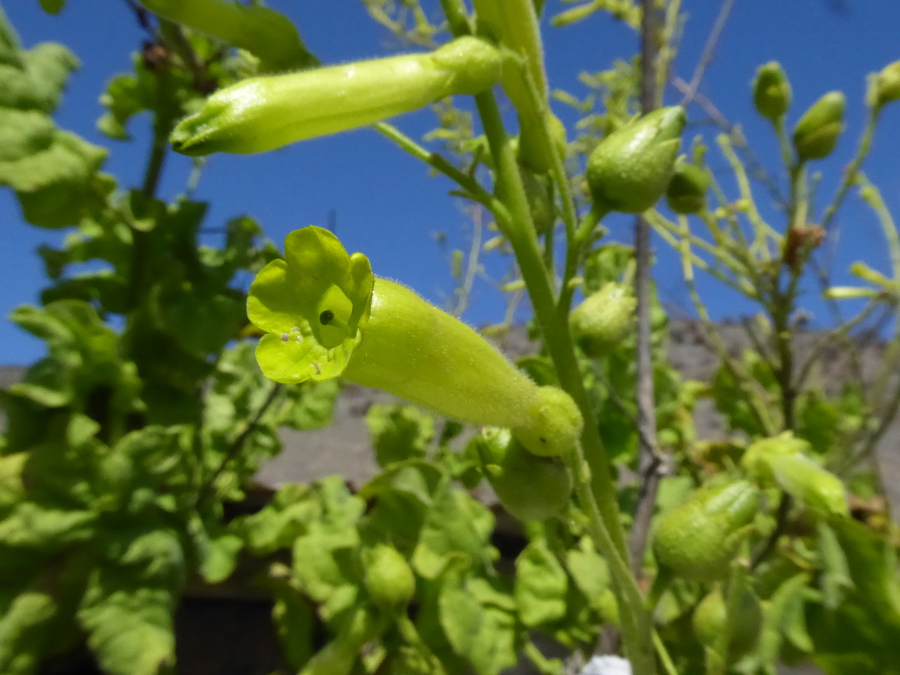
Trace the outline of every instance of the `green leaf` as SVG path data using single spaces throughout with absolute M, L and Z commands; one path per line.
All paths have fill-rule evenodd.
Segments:
M 519 611 L 519 616 L 523 624 L 532 628 L 555 622 L 566 615 L 566 597 L 568 585 L 568 578 L 562 566 L 547 546 L 546 541 L 531 541 L 516 560 L 515 596 Z
M 451 574 L 442 587 L 439 598 L 440 625 L 455 652 L 469 661 L 479 675 L 496 675 L 517 662 L 515 634 L 516 622 L 513 614 L 495 606 L 483 605 L 469 588 L 467 583 L 458 581 L 456 574 Z
M 200 564 L 200 573 L 208 584 L 217 584 L 223 582 L 232 574 L 237 565 L 239 554 L 243 546 L 243 540 L 238 536 L 231 534 L 223 534 L 217 537 L 209 539 Z
M 900 657 L 896 648 L 900 641 L 900 583 L 896 571 L 896 552 L 893 546 L 858 522 L 848 519 L 836 519 L 829 522 L 844 553 L 854 588 L 847 590 L 843 602 L 831 612 L 825 605 L 813 604 L 807 607 L 807 625 L 815 647 L 815 662 L 829 674 L 854 672 L 864 675 L 879 673 L 892 674 L 900 673 Z
M 590 605 L 599 611 L 602 604 L 600 600 L 602 593 L 609 587 L 610 579 L 609 571 L 606 562 L 596 551 L 593 543 L 589 537 L 583 537 L 579 543 L 579 548 L 566 551 L 566 566 L 577 587 L 587 599 Z
M 98 173 L 107 155 L 106 150 L 85 141 L 76 135 L 56 130 L 51 144 L 37 152 L 13 161 L 0 161 L 0 185 L 7 185 L 16 192 L 22 208 L 24 218 L 33 225 L 46 228 L 58 228 L 77 224 L 81 218 L 91 213 L 102 205 L 111 186 L 108 178 L 104 177 Z
M 122 528 L 106 530 L 100 538 L 107 560 L 91 572 L 77 615 L 79 623 L 88 634 L 88 644 L 97 657 L 101 667 L 113 675 L 154 675 L 175 664 L 173 615 L 178 603 L 187 565 L 178 532 L 161 525 L 157 515 L 148 519 L 145 514 L 137 528 L 130 523 Z
M 4 58 L 0 64 L 0 108 L 10 108 L 24 110 L 36 110 L 50 114 L 56 107 L 70 73 L 79 67 L 78 59 L 62 45 L 53 43 L 42 43 L 30 50 L 20 50 L 18 37 L 4 14 L 0 14 L 0 33 L 5 34 L 4 47 Z
M 434 496 L 434 500 L 426 516 L 412 560 L 413 567 L 421 576 L 432 579 L 438 577 L 452 558 L 461 556 L 467 566 L 480 566 L 485 563 L 486 547 L 489 531 L 485 533 L 485 525 L 494 520 L 489 511 L 460 491 L 455 489 L 446 481 Z M 476 520 L 471 519 L 476 514 Z
M 240 519 L 233 524 L 234 530 L 240 532 L 250 548 L 256 553 L 267 554 L 279 549 L 291 546 L 296 539 L 307 532 L 309 524 L 320 515 L 320 507 L 316 502 L 313 492 L 307 486 L 296 484 L 287 484 L 280 489 L 270 503 L 257 513 Z
M 287 395 L 278 415 L 278 424 L 290 427 L 297 430 L 310 430 L 322 428 L 328 426 L 333 418 L 335 401 L 340 390 L 340 380 L 331 380 L 323 382 L 311 382 L 287 388 Z
M 41 7 L 48 13 L 52 14 L 56 14 L 62 10 L 65 5 L 65 0 L 40 0 Z
M 168 589 L 137 584 L 120 575 L 101 570 L 92 576 L 78 612 L 79 621 L 88 634 L 88 644 L 96 655 L 102 669 L 112 675 L 154 675 L 175 664 L 175 643 L 172 619 L 179 598 Z
M 383 467 L 407 459 L 424 457 L 427 449 L 434 436 L 434 418 L 415 406 L 397 404 L 391 405 L 374 404 L 366 414 L 366 421 L 372 437 L 378 463 Z
M 28 458 L 28 454 L 24 452 L 20 452 L 0 457 L 0 514 L 4 514 L 7 510 L 14 506 L 25 498 L 25 490 L 22 479 L 23 468 Z
M 806 629 L 806 624 L 804 616 L 805 594 L 810 577 L 805 572 L 790 577 L 780 584 L 766 604 L 763 623 L 756 655 L 753 660 L 766 667 L 774 667 L 782 650 L 783 642 L 787 637 L 795 647 L 807 652 L 812 650 L 812 643 Z
M 361 583 L 362 577 L 356 554 L 360 542 L 355 529 L 342 532 L 327 531 L 317 523 L 312 523 L 309 534 L 300 537 L 294 542 L 293 553 L 293 571 L 305 593 L 318 603 L 329 601 L 335 592 L 344 587 L 355 587 Z
M 308 661 L 315 651 L 313 640 L 313 632 L 315 628 L 315 619 L 314 604 L 294 593 L 282 593 L 276 595 L 275 603 L 273 607 L 272 617 L 277 629 L 280 643 L 286 660 L 292 668 L 299 669 Z
M 37 549 L 47 553 L 52 553 L 69 544 L 85 540 L 94 535 L 93 526 L 97 516 L 93 512 L 47 508 L 31 501 L 22 501 L 0 522 L 0 544 L 12 547 Z
M 200 3 L 183 0 L 142 0 L 142 4 L 148 9 L 192 29 L 224 41 L 246 50 L 259 57 L 269 69 L 277 72 L 309 67 L 318 65 L 318 60 L 308 52 L 294 24 L 284 15 L 272 9 L 261 6 L 248 6 L 215 0 Z
M 819 538 L 819 553 L 824 569 L 820 583 L 823 595 L 823 604 L 829 609 L 834 609 L 841 604 L 846 590 L 853 587 L 853 583 L 850 577 L 847 559 L 833 530 L 825 522 L 818 522 L 817 527 Z
M 49 637 L 48 626 L 56 614 L 57 609 L 56 602 L 47 594 L 36 592 L 26 592 L 17 596 L 8 607 L 0 619 L 0 671 L 5 675 L 29 675 L 35 672 L 48 645 Z

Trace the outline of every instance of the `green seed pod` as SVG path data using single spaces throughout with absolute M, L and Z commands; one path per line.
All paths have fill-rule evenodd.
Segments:
M 706 208 L 706 192 L 710 184 L 710 176 L 705 170 L 695 165 L 682 161 L 677 161 L 673 174 L 666 192 L 666 198 L 669 208 L 676 213 L 683 214 L 689 214 L 696 213 Z
M 159 15 L 248 51 L 259 57 L 267 68 L 274 71 L 293 69 L 317 65 L 318 61 L 306 49 L 295 26 L 287 17 L 271 9 L 260 6 L 248 6 L 222 0 L 140 0 L 143 6 Z
M 762 614 L 759 602 L 750 589 L 745 589 L 740 600 L 739 611 L 732 624 L 732 631 L 729 646 L 729 661 L 736 661 L 755 648 L 760 634 L 762 623 Z M 692 619 L 693 630 L 700 643 L 709 648 L 714 649 L 718 646 L 718 641 L 726 623 L 726 604 L 721 591 L 717 588 L 706 596 L 696 607 Z
M 825 158 L 833 151 L 844 128 L 845 95 L 839 91 L 833 91 L 824 95 L 809 108 L 796 125 L 793 135 L 794 147 L 801 162 Z
M 792 93 L 790 84 L 784 71 L 778 62 L 773 61 L 759 67 L 753 85 L 753 94 L 755 107 L 760 114 L 775 123 L 782 119 L 787 112 L 791 102 Z
M 686 122 L 686 115 L 682 108 L 676 106 L 656 110 L 606 137 L 592 152 L 588 159 L 587 170 L 587 181 L 596 207 L 603 210 L 639 213 L 651 208 L 665 192 L 670 180 L 680 147 L 680 136 Z
M 563 462 L 557 457 L 540 457 L 528 451 L 505 429 L 487 427 L 471 440 L 481 460 L 483 472 L 496 493 L 501 503 L 511 515 L 522 521 L 544 520 L 560 515 L 570 502 L 572 487 L 571 479 Z
M 807 441 L 795 438 L 789 431 L 778 436 L 753 443 L 746 452 L 741 463 L 751 477 L 766 486 L 776 486 L 805 503 L 812 508 L 828 515 L 841 517 L 849 515 L 844 486 L 839 478 L 823 468 L 808 456 L 812 449 Z
M 870 91 L 869 95 L 871 104 L 878 108 L 880 108 L 889 103 L 900 100 L 900 61 L 896 61 L 883 68 L 880 72 L 876 74 L 870 82 Z
M 408 563 L 399 551 L 387 544 L 378 544 L 374 547 L 363 552 L 364 574 L 364 584 L 372 599 L 376 605 L 387 608 L 405 606 L 414 596 L 416 585 L 415 577 Z
M 573 310 L 570 316 L 570 324 L 573 337 L 584 353 L 591 358 L 600 358 L 609 354 L 622 342 L 632 328 L 636 306 L 636 300 L 630 287 L 619 283 L 609 282 L 596 292 L 589 296 Z
M 327 230 L 312 226 L 290 233 L 285 240 L 285 260 L 275 260 L 260 271 L 250 288 L 247 308 L 250 321 L 265 332 L 255 354 L 265 376 L 286 385 L 341 376 L 363 385 L 379 388 L 457 419 L 510 429 L 529 450 L 538 454 L 561 454 L 575 447 L 583 423 L 573 399 L 559 389 L 537 386 L 470 327 L 430 304 L 410 290 L 394 282 L 373 276 L 368 259 L 361 253 L 348 254 L 337 238 Z
M 690 580 L 711 580 L 724 576 L 757 511 L 759 502 L 759 490 L 749 482 L 743 480 L 712 487 L 701 488 L 684 503 L 663 515 L 656 530 L 653 547 L 658 562 L 683 578 Z
M 205 155 L 213 152 L 252 153 L 274 149 L 301 140 L 335 133 L 371 124 L 389 117 L 418 109 L 436 100 L 455 94 L 475 94 L 490 88 L 499 80 L 501 68 L 500 52 L 483 40 L 464 36 L 430 53 L 406 55 L 339 65 L 283 75 L 249 78 L 217 92 L 208 98 L 199 112 L 180 121 L 170 136 L 174 150 L 189 155 Z

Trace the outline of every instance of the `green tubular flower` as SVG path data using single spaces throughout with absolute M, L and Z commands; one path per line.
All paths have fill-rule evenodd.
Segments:
M 871 104 L 879 109 L 889 103 L 900 100 L 900 61 L 895 61 L 884 68 L 878 73 L 874 75 L 870 81 L 870 91 L 869 96 Z
M 787 112 L 791 102 L 792 93 L 790 84 L 781 66 L 778 62 L 773 61 L 763 65 L 758 69 L 754 82 L 754 89 L 753 93 L 755 107 L 760 114 L 775 123 L 779 121 Z
M 553 387 L 538 387 L 471 328 L 430 304 L 410 290 L 394 282 L 373 276 L 368 259 L 361 253 L 348 254 L 337 238 L 326 230 L 312 226 L 290 233 L 285 240 L 285 260 L 272 261 L 259 273 L 250 288 L 247 308 L 250 321 L 266 333 L 257 346 L 257 359 L 266 377 L 287 384 L 342 376 L 360 384 L 381 389 L 459 419 L 480 424 L 510 428 L 528 450 L 540 455 L 559 455 L 575 447 L 583 423 L 576 405 L 566 393 Z
M 677 161 L 670 183 L 666 192 L 666 198 L 669 208 L 680 214 L 690 214 L 698 212 L 706 208 L 706 193 L 710 183 L 710 176 L 706 171 L 696 165 L 681 161 Z
M 562 513 L 571 500 L 572 482 L 566 467 L 559 457 L 539 457 L 527 451 L 505 428 L 484 428 L 472 440 L 482 464 L 483 472 L 496 493 L 501 503 L 512 516 L 524 521 L 549 519 Z
M 682 108 L 675 106 L 656 110 L 606 137 L 592 152 L 588 159 L 587 170 L 587 181 L 596 207 L 602 210 L 639 213 L 651 208 L 665 192 L 670 181 L 680 146 L 680 136 L 686 122 L 686 115 Z
M 759 490 L 749 482 L 741 480 L 713 487 L 702 487 L 684 503 L 663 515 L 656 530 L 653 543 L 653 549 L 659 563 L 687 580 L 710 580 L 724 576 L 757 512 L 759 501 Z
M 143 6 L 161 16 L 244 49 L 258 56 L 270 70 L 284 70 L 311 66 L 318 63 L 305 47 L 296 28 L 287 17 L 269 8 L 258 6 L 249 6 L 221 0 L 140 0 Z
M 455 94 L 477 94 L 499 82 L 501 67 L 500 52 L 486 42 L 472 37 L 462 37 L 430 53 L 407 55 L 352 63 L 289 74 L 251 78 L 216 92 L 206 101 L 199 112 L 183 119 L 169 137 L 175 150 L 188 155 L 202 155 L 214 152 L 251 153 L 266 151 L 298 141 L 365 126 L 389 117 L 418 109 L 436 100 Z
M 833 151 L 844 128 L 845 95 L 839 91 L 832 91 L 824 95 L 813 104 L 804 114 L 798 122 L 794 130 L 793 137 L 794 146 L 801 162 L 825 158 Z
M 601 358 L 615 349 L 628 334 L 632 326 L 636 305 L 636 301 L 630 288 L 623 284 L 610 282 L 584 300 L 570 315 L 570 323 L 573 336 L 584 354 L 592 358 Z
M 814 509 L 830 516 L 849 516 L 844 486 L 838 477 L 821 467 L 808 456 L 812 448 L 808 442 L 794 437 L 791 432 L 785 432 L 775 437 L 761 440 L 750 445 L 742 459 L 742 465 L 753 478 L 763 485 L 779 487 L 789 494 L 801 500 Z

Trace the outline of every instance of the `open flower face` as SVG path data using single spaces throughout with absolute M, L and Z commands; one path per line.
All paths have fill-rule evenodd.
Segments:
M 285 259 L 273 261 L 260 271 L 250 288 L 247 307 L 250 321 L 265 332 L 257 348 L 257 359 L 266 377 L 285 384 L 295 384 L 311 379 L 317 381 L 326 380 L 340 375 L 361 339 L 361 328 L 369 319 L 374 278 L 368 258 L 359 252 L 349 255 L 338 239 L 327 230 L 312 226 L 289 233 L 285 241 Z

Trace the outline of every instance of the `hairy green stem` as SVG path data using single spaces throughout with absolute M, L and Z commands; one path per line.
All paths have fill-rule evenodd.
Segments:
M 582 445 L 590 477 L 590 489 L 586 472 L 580 469 L 574 476 L 582 508 L 589 512 L 598 509 L 592 532 L 597 546 L 608 560 L 622 560 L 622 566 L 611 563 L 624 631 L 627 652 L 635 663 L 637 672 L 650 673 L 654 671 L 649 619 L 640 591 L 628 567 L 624 535 L 619 518 L 616 500 L 616 487 L 610 471 L 610 463 L 597 428 L 593 421 L 593 411 L 582 381 L 567 323 L 560 320 L 547 272 L 543 263 L 514 154 L 503 125 L 499 109 L 492 93 L 476 95 L 476 102 L 491 149 L 497 173 L 498 188 L 509 211 L 510 219 L 504 232 L 513 249 L 532 302 L 533 308 L 562 386 L 577 403 L 585 420 Z M 649 669 L 638 668 L 636 664 L 646 661 L 649 655 Z M 581 467 L 581 457 L 576 462 Z

